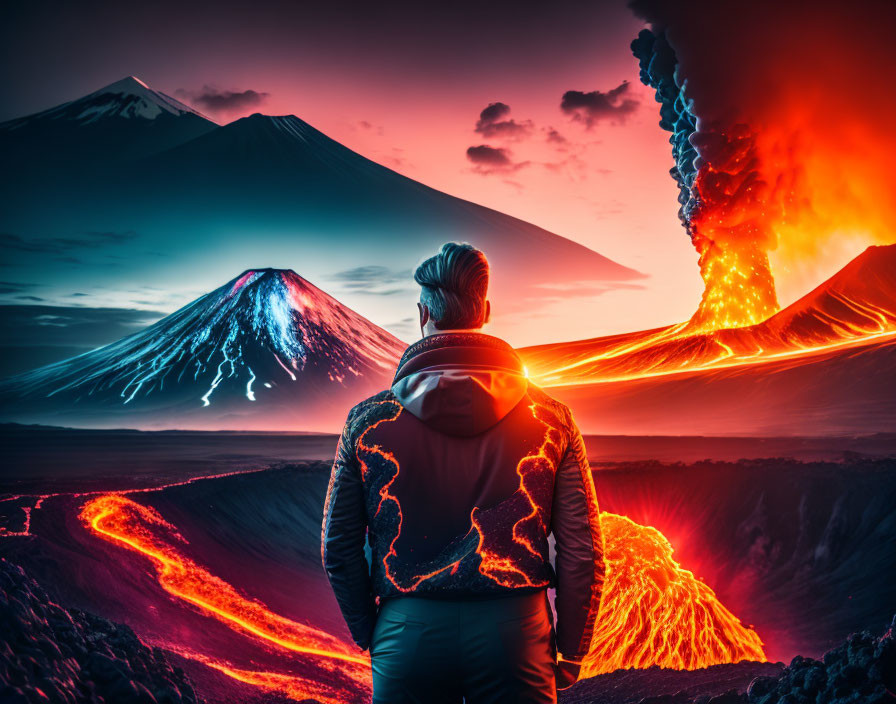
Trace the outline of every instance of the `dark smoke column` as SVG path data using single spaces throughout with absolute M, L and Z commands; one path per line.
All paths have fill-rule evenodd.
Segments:
M 680 77 L 675 53 L 663 32 L 655 33 L 644 29 L 630 46 L 639 61 L 641 82 L 655 89 L 660 108 L 660 126 L 673 134 L 670 138 L 675 164 L 669 172 L 679 185 L 679 216 L 699 255 L 699 265 L 705 288 L 700 305 L 691 320 L 692 329 L 703 330 L 746 326 L 760 322 L 776 312 L 778 305 L 767 253 L 776 241 L 770 223 L 774 221 L 772 192 L 759 176 L 754 136 L 746 125 L 738 124 L 729 127 L 706 123 L 697 116 L 686 96 L 687 82 Z

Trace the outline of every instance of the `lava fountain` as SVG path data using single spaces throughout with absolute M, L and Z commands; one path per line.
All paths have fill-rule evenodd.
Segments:
M 670 172 L 679 185 L 680 218 L 699 255 L 699 265 L 705 288 L 699 307 L 691 319 L 690 330 L 694 332 L 754 325 L 773 315 L 779 308 L 767 252 L 774 244 L 774 193 L 759 171 L 759 159 L 752 131 L 744 123 L 727 127 L 701 123 L 677 78 L 678 64 L 674 52 L 663 34 L 656 35 L 645 29 L 632 44 L 633 53 L 639 58 L 641 82 L 656 89 L 656 99 L 661 105 L 661 127 L 672 132 L 671 141 L 675 166 Z
M 589 654 L 583 664 L 583 676 L 592 676 L 621 669 L 657 666 L 681 670 L 690 670 L 745 660 L 766 662 L 761 639 L 753 630 L 743 625 L 718 599 L 712 590 L 674 560 L 672 547 L 666 538 L 655 528 L 638 524 L 623 516 L 605 512 L 600 515 L 605 543 L 606 576 L 599 618 Z
M 672 557 L 672 546 L 656 529 L 640 525 L 616 514 L 602 513 L 601 518 L 605 542 L 606 579 L 597 630 L 582 672 L 586 677 L 623 668 L 645 668 L 654 665 L 677 669 L 692 669 L 744 660 L 766 661 L 758 634 L 743 625 L 720 603 L 710 588 L 678 565 Z M 324 702 L 352 701 L 368 696 L 370 685 L 369 659 L 353 646 L 328 633 L 275 614 L 262 603 L 246 597 L 182 553 L 176 544 L 185 540 L 156 511 L 119 494 L 106 494 L 88 500 L 79 516 L 86 527 L 98 537 L 150 559 L 160 588 L 232 628 L 235 632 L 266 645 L 298 654 L 307 659 L 308 676 L 247 669 L 195 651 L 190 644 L 166 644 L 172 650 L 244 683 L 280 693 L 298 701 L 312 697 Z

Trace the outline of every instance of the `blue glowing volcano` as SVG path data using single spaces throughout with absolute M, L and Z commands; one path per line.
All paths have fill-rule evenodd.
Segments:
M 344 419 L 348 408 L 362 398 L 388 386 L 404 344 L 290 270 L 250 270 L 144 330 L 97 350 L 5 380 L 0 386 L 0 418 L 8 421 L 49 423 L 85 427 L 307 430 L 334 430 Z

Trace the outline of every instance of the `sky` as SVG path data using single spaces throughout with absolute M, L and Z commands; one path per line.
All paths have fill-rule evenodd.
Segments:
M 615 288 L 593 298 L 554 339 L 566 339 L 652 327 L 689 318 L 703 291 L 694 251 L 678 221 L 675 182 L 668 176 L 671 160 L 668 135 L 660 129 L 652 90 L 640 84 L 629 44 L 644 25 L 623 2 L 564 2 L 528 6 L 515 2 L 396 3 L 334 2 L 315 4 L 263 0 L 249 5 L 234 2 L 129 4 L 110 2 L 4 4 L 2 15 L 0 121 L 25 115 L 83 95 L 130 74 L 189 104 L 222 124 L 252 113 L 295 114 L 353 150 L 432 187 L 513 215 L 580 243 L 648 276 L 637 286 Z M 363 314 L 410 342 L 414 327 L 353 286 L 342 286 L 292 262 L 286 264 Z M 205 291 L 183 287 L 152 293 L 142 285 L 115 296 L 140 312 L 134 325 L 145 325 L 147 311 L 167 313 Z M 19 302 L 30 293 L 7 271 Z M 528 345 L 540 341 L 532 331 L 511 342 Z M 238 272 L 222 270 L 217 277 L 222 283 Z

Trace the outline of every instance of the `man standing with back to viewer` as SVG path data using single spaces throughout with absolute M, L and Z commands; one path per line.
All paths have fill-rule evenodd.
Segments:
M 590 644 L 599 607 L 604 574 L 603 545 L 595 490 L 581 435 L 568 409 L 528 381 L 519 357 L 506 342 L 479 331 L 489 318 L 488 284 L 489 266 L 484 254 L 468 244 L 449 243 L 420 265 L 413 276 L 422 289 L 418 305 L 422 338 L 404 351 L 391 388 L 361 402 L 350 411 L 337 450 L 324 509 L 322 548 L 324 567 L 354 642 L 371 654 L 374 704 L 556 702 L 557 691 L 574 683 Z M 556 631 L 547 595 L 548 587 L 555 587 Z M 557 546 L 553 567 L 549 557 L 549 534 Z M 365 537 L 370 544 L 371 562 L 365 558 Z

